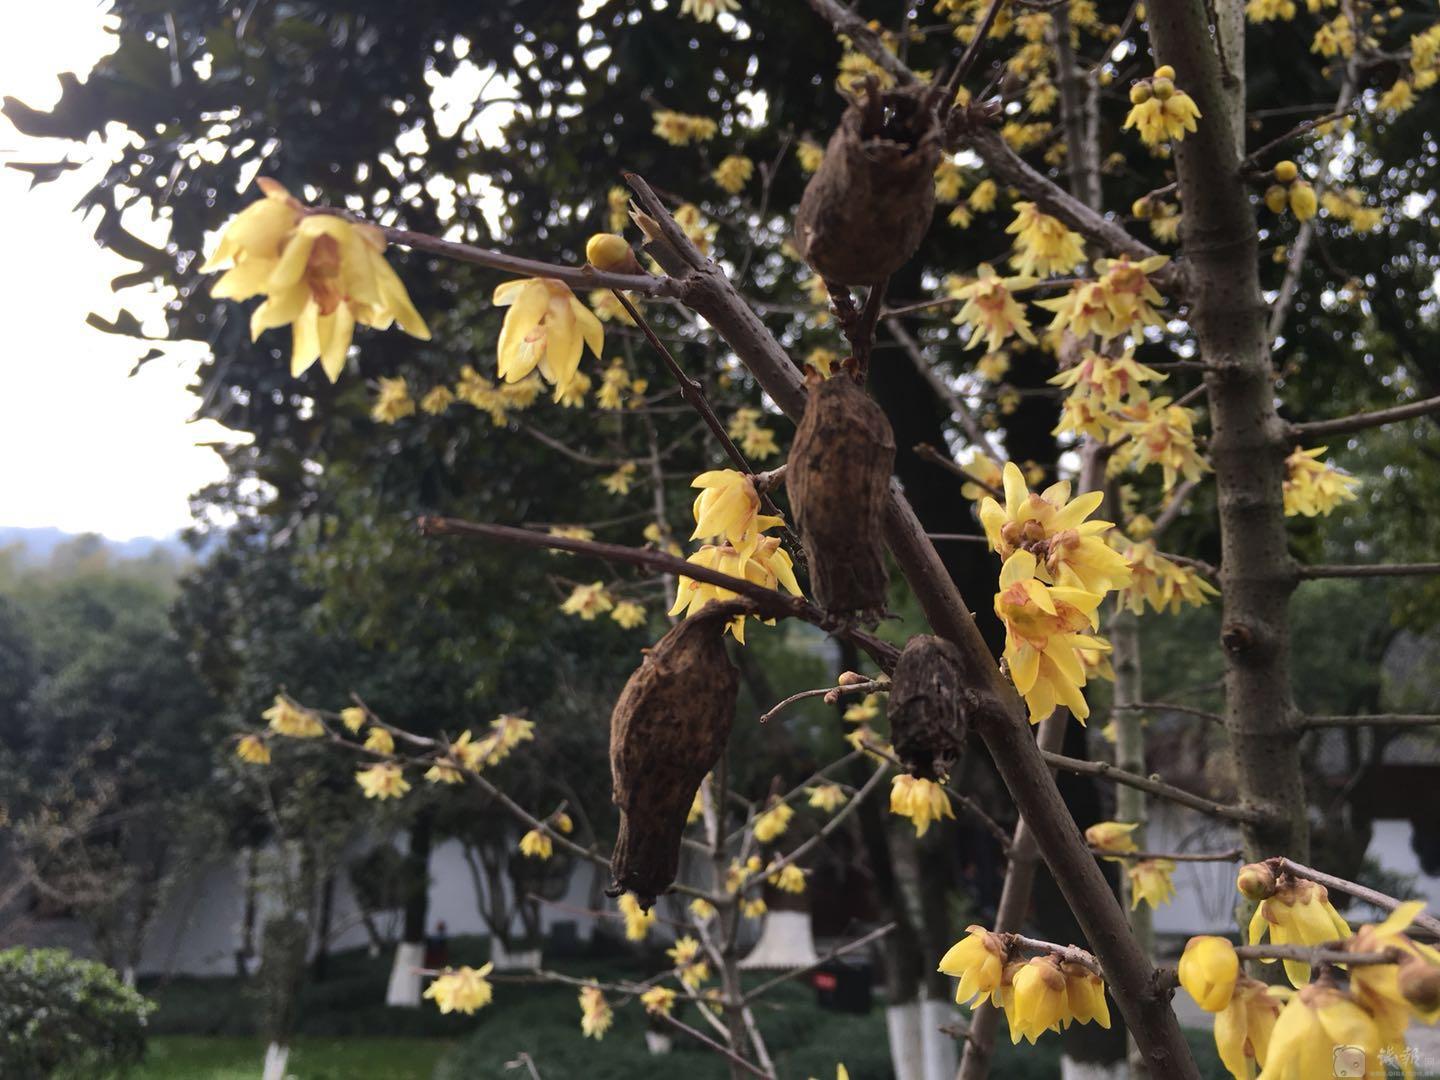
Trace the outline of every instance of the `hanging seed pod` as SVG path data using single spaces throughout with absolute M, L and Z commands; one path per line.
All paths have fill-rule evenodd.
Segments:
M 811 588 L 816 602 L 831 613 L 873 624 L 884 613 L 888 580 L 884 559 L 883 523 L 895 453 L 893 430 L 880 407 L 846 374 L 824 380 L 812 371 L 807 377 L 808 403 L 792 444 L 785 475 L 790 502 L 807 557 Z
M 696 791 L 723 751 L 730 732 L 738 690 L 738 671 L 727 655 L 721 638 L 727 621 L 749 606 L 735 602 L 713 603 L 676 625 L 648 652 L 623 689 L 612 712 L 610 747 L 614 802 L 620 810 L 620 824 L 611 864 L 613 881 L 609 895 L 631 891 L 646 910 L 676 877 L 683 829 Z
M 906 643 L 893 674 L 888 703 L 888 714 L 894 751 L 912 775 L 931 781 L 943 780 L 964 751 L 971 711 L 977 706 L 975 695 L 965 687 L 961 652 L 953 643 L 933 635 L 916 635 Z
M 796 216 L 795 239 L 800 254 L 823 279 L 849 285 L 873 284 L 886 278 L 914 255 L 930 224 L 934 207 L 934 173 L 941 156 L 941 132 L 932 97 L 924 88 L 905 87 L 881 91 L 872 82 L 864 95 L 848 107 L 827 146 L 823 161 L 806 187 Z

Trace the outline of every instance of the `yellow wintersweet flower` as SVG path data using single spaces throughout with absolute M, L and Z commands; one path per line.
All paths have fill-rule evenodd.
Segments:
M 405 378 L 382 378 L 378 380 L 379 392 L 371 413 L 372 419 L 379 423 L 393 424 L 402 418 L 414 415 L 416 408 L 415 404 L 409 393 Z
M 1059 273 L 1068 273 L 1085 260 L 1083 238 L 1055 218 L 1041 212 L 1033 202 L 1018 202 L 1013 205 L 1018 215 L 1006 229 L 1007 233 L 1015 236 L 1015 252 L 1010 258 L 1010 262 L 1023 276 L 1040 278 Z
M 463 776 L 459 770 L 448 764 L 438 762 L 425 771 L 424 778 L 428 783 L 458 784 L 463 782 Z
M 746 918 L 759 918 L 767 912 L 767 903 L 762 897 L 741 898 L 740 906 L 741 914 Z
M 1003 479 L 1003 471 L 1001 465 L 983 452 L 977 449 L 971 451 L 969 458 L 961 466 L 962 471 L 974 481 L 965 483 L 961 489 L 962 496 L 972 501 L 978 501 L 993 493 L 1002 491 Z
M 763 865 L 762 861 L 758 855 L 751 855 L 743 864 L 737 859 L 732 859 L 727 870 L 724 886 L 727 893 L 734 894 L 741 892 L 753 878 L 761 872 Z
M 727 155 L 711 173 L 712 178 L 716 184 L 731 195 L 738 194 L 750 180 L 754 171 L 754 164 L 751 159 L 742 155 Z
M 634 482 L 637 467 L 634 462 L 626 462 L 620 466 L 613 472 L 601 478 L 601 484 L 610 494 L 621 496 L 628 494 Z
M 352 706 L 341 710 L 339 716 L 344 725 L 350 733 L 357 734 L 363 726 L 367 718 L 365 710 L 357 706 Z
M 489 415 L 494 426 L 501 427 L 507 423 L 507 411 L 510 403 L 491 381 L 478 373 L 472 366 L 466 365 L 461 368 L 460 377 L 455 386 L 455 396 L 460 400 Z M 583 376 L 576 375 L 577 380 Z
M 364 744 L 365 749 L 378 754 L 388 755 L 393 754 L 395 745 L 393 737 L 389 731 L 381 727 L 371 726 Z
M 1033 1045 L 1040 1035 L 1049 1030 L 1058 1031 L 1068 1015 L 1067 982 L 1058 962 L 1053 956 L 1037 956 L 1020 965 L 1013 973 L 1005 1007 L 1013 1045 L 1023 1037 Z
M 1070 500 L 1070 481 L 1060 481 L 1039 492 L 1030 492 L 1019 466 L 1008 461 L 1003 468 L 1004 506 L 988 496 L 981 501 L 979 515 L 991 548 L 1005 560 L 1020 549 L 1036 556 L 1036 576 L 1045 582 L 1071 586 L 1099 594 L 1127 585 L 1132 577 L 1125 559 L 1101 538 L 1114 526 L 1110 521 L 1085 521 L 1104 499 L 1103 491 L 1086 492 Z
M 261 716 L 268 721 L 270 728 L 278 734 L 294 738 L 311 738 L 320 737 L 325 734 L 324 726 L 318 717 L 311 711 L 301 707 L 282 695 L 277 695 L 271 708 L 264 711 Z
M 790 822 L 794 815 L 794 811 L 788 804 L 776 800 L 768 808 L 756 817 L 753 828 L 756 841 L 763 844 L 771 843 L 786 831 Z
M 902 773 L 892 778 L 892 785 L 889 808 L 891 813 L 910 819 L 915 827 L 917 837 L 924 835 L 932 822 L 945 818 L 955 819 L 946 789 L 936 783 Z
M 1381 96 L 1378 102 L 1379 107 L 1392 115 L 1398 115 L 1407 111 L 1415 104 L 1416 96 L 1413 84 L 1404 78 L 1396 80 Z
M 1036 302 L 1039 306 L 1056 313 L 1050 330 L 1068 329 L 1079 338 L 1094 332 L 1105 342 L 1126 333 L 1139 335 L 1145 326 L 1163 326 L 1163 321 L 1152 306 L 1163 303 L 1163 298 L 1149 281 L 1148 274 L 1169 262 L 1168 256 L 1156 255 L 1133 264 L 1126 255 L 1113 260 L 1097 259 L 1094 264 L 1099 277 L 1095 281 L 1079 283 L 1062 297 Z
M 653 132 L 672 146 L 680 147 L 695 142 L 707 141 L 714 137 L 718 129 L 716 122 L 704 117 L 682 113 L 672 110 L 657 110 L 652 115 L 654 122 Z
M 796 155 L 802 170 L 807 173 L 813 173 L 818 169 L 824 157 L 824 148 L 809 138 L 805 138 L 798 143 L 796 149 Z
M 1133 542 L 1119 534 L 1112 534 L 1112 540 L 1131 568 L 1132 576 L 1130 584 L 1121 591 L 1118 601 L 1122 609 L 1141 615 L 1147 602 L 1155 612 L 1177 613 L 1183 605 L 1201 606 L 1207 603 L 1210 597 L 1219 595 L 1218 590 L 1196 572 L 1161 556 L 1150 541 Z
M 668 1016 L 672 1012 L 678 993 L 672 988 L 657 986 L 644 991 L 640 996 L 640 1001 L 647 1012 L 660 1014 Z
M 991 352 L 982 357 L 975 365 L 976 372 L 984 379 L 989 382 L 999 382 L 1010 368 L 1010 362 L 1008 354 L 1004 352 Z
M 1331 985 L 1315 984 L 1304 987 L 1292 996 L 1281 1012 L 1271 1033 L 1260 1080 L 1308 1080 L 1339 1075 L 1384 1077 L 1386 1070 L 1380 1059 L 1381 1039 L 1374 1019 L 1349 995 Z
M 292 375 L 299 376 L 318 359 L 331 382 L 342 372 L 356 323 L 383 330 L 396 321 L 409 334 L 428 341 L 431 333 L 383 255 L 386 245 L 383 231 L 374 225 L 356 223 L 331 214 L 309 212 L 278 183 L 267 178 L 256 178 L 265 198 L 242 211 L 223 230 L 217 249 L 200 269 L 205 273 L 231 266 L 212 288 L 212 296 L 240 301 L 260 294 L 268 297 L 251 315 L 252 340 L 265 330 L 293 323 Z
M 259 736 L 251 734 L 242 737 L 236 745 L 236 754 L 242 761 L 252 764 L 265 765 L 271 762 L 271 753 L 265 741 Z
M 802 595 L 789 554 L 782 548 L 778 537 L 760 536 L 751 555 L 746 557 L 729 544 L 719 545 L 707 544 L 687 559 L 691 563 L 776 590 L 782 587 L 793 596 Z M 700 582 L 682 575 L 677 585 L 677 598 L 669 614 L 693 615 L 711 601 L 732 599 L 736 594 L 721 586 Z M 744 644 L 744 618 L 738 615 L 727 627 L 739 643 Z
M 1038 343 L 1021 306 L 1012 295 L 1013 290 L 1027 288 L 1035 284 L 1037 279 L 1024 276 L 1000 277 L 989 264 L 981 263 L 978 268 L 978 277 L 972 281 L 952 288 L 951 295 L 965 302 L 951 322 L 971 329 L 967 347 L 978 348 L 982 346 L 989 352 L 997 351 L 1011 335 L 1015 335 L 1031 345 Z
M 1288 992 L 1278 987 L 1272 987 L 1242 974 L 1238 978 L 1228 1004 L 1216 1015 L 1214 1029 L 1217 1050 L 1223 1064 L 1236 1080 L 1255 1080 L 1258 1069 L 1266 1063 L 1272 1033 L 1283 1003 L 1281 995 Z
M 1349 57 L 1354 53 L 1355 37 L 1349 18 L 1342 13 L 1331 21 L 1321 26 L 1314 36 L 1310 51 L 1327 58 L 1338 56 Z
M 685 233 L 688 238 L 702 254 L 708 254 L 711 240 L 715 231 L 713 226 L 706 225 L 698 207 L 691 203 L 685 203 L 676 209 L 673 215 L 675 221 Z
M 698 897 L 693 899 L 688 906 L 691 916 L 699 922 L 704 922 L 714 917 L 717 913 L 715 906 L 703 898 Z
M 488 764 L 493 765 L 497 764 L 516 747 L 522 742 L 533 741 L 534 722 L 517 716 L 503 714 L 491 723 L 492 737 L 496 743 L 496 749 L 491 751 Z
M 1061 422 L 1052 433 L 1059 434 L 1067 432 L 1108 439 L 1125 420 L 1125 412 L 1150 399 L 1145 383 L 1164 381 L 1165 376 L 1135 361 L 1132 350 L 1127 350 L 1119 357 L 1112 357 L 1090 350 L 1085 350 L 1080 361 L 1049 379 L 1049 383 L 1068 390 Z
M 873 692 L 867 694 L 860 700 L 848 706 L 843 715 L 843 721 L 850 723 L 865 723 L 879 718 L 881 714 L 879 693 Z
M 680 15 L 689 15 L 701 22 L 709 22 L 714 20 L 717 14 L 740 10 L 738 0 L 683 0 L 680 11 Z
M 587 986 L 581 989 L 578 999 L 582 1013 L 581 1026 L 583 1035 L 600 1041 L 613 1022 L 613 1012 L 599 987 Z
M 538 829 L 531 829 L 522 836 L 519 842 L 519 850 L 524 857 L 548 860 L 553 854 L 553 844 L 549 835 Z
M 934 173 L 935 200 L 939 203 L 951 203 L 956 201 L 964 189 L 966 178 L 964 170 L 952 160 L 943 156 Z
M 591 387 L 592 381 L 588 375 L 583 372 L 577 372 L 565 389 L 559 392 L 555 400 L 563 407 L 572 408 L 578 408 L 583 407 L 586 395 Z
M 622 325 L 631 326 L 636 325 L 634 320 L 610 289 L 594 289 L 587 295 L 588 303 L 595 316 L 603 322 L 614 321 Z M 638 302 L 632 297 L 631 302 L 638 308 Z
M 648 911 L 644 910 L 632 893 L 627 892 L 620 897 L 617 906 L 623 918 L 626 940 L 637 942 L 645 939 L 651 926 L 656 922 L 658 914 L 653 908 Z
M 497 287 L 491 299 L 495 305 L 508 307 L 498 342 L 498 375 L 507 383 L 518 382 L 537 370 L 543 378 L 554 386 L 557 400 L 575 376 L 586 345 L 598 359 L 603 351 L 603 329 L 597 317 L 577 299 L 566 283 L 551 278 L 530 278 L 506 282 Z
M 1132 105 L 1122 129 L 1127 130 L 1134 126 L 1146 146 L 1157 146 L 1169 140 L 1182 141 L 1187 133 L 1197 131 L 1196 121 L 1202 116 L 1192 98 L 1174 85 L 1174 70 L 1168 64 L 1157 69 L 1153 78 L 1141 81 L 1131 88 L 1130 97 Z
M 1239 961 L 1232 943 L 1223 937 L 1204 935 L 1189 938 L 1178 965 L 1178 977 L 1181 985 L 1205 1012 L 1219 1013 L 1229 1005 L 1239 975 Z
M 840 785 L 832 783 L 826 783 L 807 789 L 808 795 L 808 805 L 831 814 L 847 801 L 848 797 Z
M 442 385 L 434 387 L 424 395 L 420 402 L 420 409 L 428 415 L 436 415 L 443 414 L 456 399 L 455 394 L 448 387 Z
M 1412 1017 L 1422 1023 L 1435 1024 L 1440 1018 L 1440 949 L 1412 940 L 1404 932 L 1425 907 L 1421 900 L 1401 903 L 1382 923 L 1363 925 L 1345 947 L 1350 951 L 1367 954 L 1396 948 L 1405 956 L 1399 965 L 1357 965 L 1350 969 L 1350 992 L 1375 1018 L 1384 1046 L 1400 1057 L 1405 1044 L 1405 1031 Z
M 1104 980 L 1084 965 L 1069 961 L 1061 961 L 1060 968 L 1066 980 L 1066 1006 L 1061 1028 L 1068 1028 L 1071 1022 L 1083 1024 L 1093 1021 L 1102 1028 L 1109 1029 L 1111 1025 Z
M 696 524 L 689 539 L 714 539 L 726 541 L 744 557 L 751 555 L 758 545 L 763 531 L 780 523 L 779 517 L 759 515 L 760 499 L 751 477 L 734 469 L 705 471 L 692 480 L 691 488 L 700 489 L 692 505 L 692 514 Z
M 1103 821 L 1087 828 L 1084 834 L 1087 844 L 1093 849 L 1105 852 L 1124 853 L 1134 852 L 1139 850 L 1130 834 L 1140 827 L 1138 823 L 1125 823 L 1114 821 Z M 1123 860 L 1111 859 L 1118 862 Z
M 356 772 L 355 777 L 364 792 L 365 797 L 382 800 L 401 797 L 410 790 L 411 785 L 405 780 L 400 765 L 383 763 Z
M 1294 0 L 1248 0 L 1245 7 L 1247 19 L 1252 22 L 1259 23 L 1275 20 L 1290 21 L 1296 13 L 1296 5 Z
M 602 376 L 601 385 L 597 393 L 596 401 L 601 409 L 610 410 L 622 409 L 624 402 L 624 394 L 630 385 L 630 377 L 623 360 L 617 357 L 611 363 Z
M 987 999 L 998 1003 L 1003 971 L 1008 954 L 1003 937 L 977 925 L 971 925 L 967 928 L 967 936 L 952 946 L 940 960 L 937 971 L 960 979 L 956 992 L 955 999 L 957 1005 L 969 1004 L 973 1010 Z
M 1131 911 L 1143 901 L 1156 908 L 1170 902 L 1176 893 L 1171 879 L 1176 864 L 1169 859 L 1145 859 L 1135 863 L 1127 870 L 1131 891 Z
M 854 97 L 859 97 L 865 94 L 868 81 L 873 78 L 881 90 L 889 89 L 895 85 L 895 77 L 869 57 L 861 53 L 847 50 L 840 58 L 835 86 L 840 93 Z
M 1005 657 L 1014 686 L 1028 704 L 1031 723 L 1041 722 L 1059 704 L 1067 706 L 1082 725 L 1090 711 L 1080 689 L 1087 682 L 1084 667 L 1077 654 L 1078 649 L 1108 651 L 1109 643 L 1079 631 L 1098 626 L 1097 610 L 1103 595 L 1068 586 L 1049 586 L 1036 579 L 1037 560 L 1030 552 L 1020 548 L 1008 557 L 1002 567 L 994 606 L 1006 629 Z
M 1161 465 L 1165 490 L 1173 487 L 1178 474 L 1196 482 L 1210 467 L 1196 449 L 1193 430 L 1196 411 L 1172 403 L 1168 396 L 1135 403 L 1124 411 L 1125 419 L 1120 423 L 1117 435 L 1127 437 L 1112 459 L 1114 467 L 1140 470 L 1155 464 Z
M 621 600 L 610 613 L 610 618 L 624 629 L 633 629 L 644 625 L 646 621 L 646 613 L 643 606 L 633 601 L 627 600 Z
M 458 969 L 446 968 L 431 984 L 424 993 L 424 997 L 435 1001 L 442 1015 L 457 1011 L 470 1015 L 492 1002 L 493 988 L 486 978 L 493 968 L 493 963 L 487 963 L 478 969 L 465 966 Z
M 989 212 L 995 208 L 998 195 L 998 187 L 993 180 L 987 178 L 976 185 L 967 200 L 967 204 L 970 209 L 978 213 Z
M 1309 450 L 1297 447 L 1286 459 L 1287 474 L 1283 486 L 1283 509 L 1286 516 L 1303 515 L 1309 517 L 1329 514 L 1341 503 L 1353 501 L 1357 498 L 1354 489 L 1360 485 L 1359 479 L 1344 473 L 1318 460 L 1329 448 L 1322 446 Z
M 1330 902 L 1325 887 L 1309 880 L 1282 875 L 1277 882 L 1273 895 L 1260 901 L 1249 924 L 1248 936 L 1251 944 L 1258 944 L 1267 933 L 1272 944 L 1316 946 L 1353 936 L 1351 929 Z M 1292 985 L 1298 988 L 1308 984 L 1310 977 L 1310 965 L 1306 962 L 1286 959 L 1282 963 Z
M 792 864 L 784 865 L 778 872 L 767 874 L 767 881 L 773 886 L 781 891 L 794 894 L 804 893 L 806 886 L 806 879 L 805 872 L 799 867 Z
M 701 958 L 701 946 L 699 941 L 687 934 L 677 939 L 673 947 L 667 950 L 667 954 L 671 959 L 682 983 L 691 990 L 695 990 L 709 978 L 708 962 Z
M 609 611 L 615 606 L 606 589 L 603 582 L 597 581 L 587 585 L 577 585 L 561 606 L 561 611 L 566 614 L 577 615 L 584 621 L 593 621 L 597 615 Z

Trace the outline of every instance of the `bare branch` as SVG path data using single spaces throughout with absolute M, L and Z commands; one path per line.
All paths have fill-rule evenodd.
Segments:
M 1440 574 L 1440 562 L 1422 563 L 1380 564 L 1362 565 L 1324 564 L 1299 565 L 1296 574 L 1301 579 L 1384 577 L 1422 576 Z
M 896 924 L 891 922 L 827 953 L 814 962 L 803 967 L 787 971 L 760 984 L 747 992 L 744 999 L 747 1003 L 758 998 L 773 987 L 808 974 L 833 960 L 862 948 L 883 937 L 895 929 Z
M 657 1011 L 650 1014 L 671 1025 L 725 1058 L 737 1067 L 764 1080 L 774 1080 L 773 1074 L 764 1071 L 742 1057 L 734 1051 L 665 1012 Z
M 856 693 L 866 693 L 888 689 L 890 684 L 888 679 L 862 682 L 810 689 L 793 694 L 784 699 L 760 716 L 759 723 L 766 724 L 791 705 L 799 701 L 819 696 L 835 695 L 837 698 L 842 695 Z
M 1224 718 L 1220 714 L 1186 705 L 1168 702 L 1136 702 L 1128 704 L 1117 704 L 1112 707 L 1113 711 L 1133 710 L 1138 711 L 1167 711 L 1196 716 L 1214 723 L 1223 723 Z
M 1440 412 L 1440 395 L 1381 410 L 1359 413 L 1335 419 L 1291 424 L 1288 431 L 1292 440 L 1299 441 L 1334 435 L 1342 435 Z
M 1153 778 L 1125 772 L 1106 762 L 1072 758 L 1056 753 L 1045 752 L 1043 756 L 1047 763 L 1065 771 L 1094 776 L 1132 787 L 1223 819 L 1244 823 L 1258 823 L 1268 820 L 1268 815 L 1257 809 L 1225 804 L 1193 793 Z
M 1396 714 L 1317 715 L 1310 715 L 1300 718 L 1298 726 L 1304 729 L 1377 726 L 1431 726 L 1440 725 L 1440 714 Z
M 619 274 L 598 270 L 588 265 L 576 267 L 547 263 L 511 255 L 462 243 L 444 240 L 421 233 L 389 227 L 383 229 L 388 241 L 420 251 L 525 277 L 543 277 L 556 279 L 577 288 L 590 289 L 605 287 L 639 293 L 648 296 L 678 296 L 679 284 L 670 278 L 648 275 Z
M 1145 851 L 1121 852 L 1092 847 L 1092 852 L 1101 858 L 1141 861 L 1151 859 L 1163 859 L 1175 862 L 1231 862 L 1243 858 L 1243 850 L 1239 848 L 1209 852 L 1153 852 Z

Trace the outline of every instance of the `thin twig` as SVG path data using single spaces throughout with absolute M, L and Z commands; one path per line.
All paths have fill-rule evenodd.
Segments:
M 897 923 L 891 922 L 825 954 L 815 961 L 803 967 L 788 971 L 763 982 L 746 993 L 744 999 L 747 1003 L 759 997 L 772 988 L 783 983 L 803 976 L 842 956 L 859 949 L 883 937 L 895 929 Z
M 1224 719 L 1220 714 L 1211 711 L 1177 703 L 1165 702 L 1135 702 L 1127 704 L 1117 704 L 1111 707 L 1113 711 L 1167 711 L 1196 716 L 1214 723 L 1223 723 Z
M 760 724 L 766 724 L 791 705 L 799 701 L 819 696 L 834 695 L 838 696 L 856 693 L 866 693 L 888 689 L 890 685 L 888 680 L 870 681 L 810 689 L 793 694 L 779 702 L 759 718 Z
M 1139 861 L 1150 859 L 1163 859 L 1175 862 L 1226 862 L 1237 861 L 1243 857 L 1243 850 L 1239 848 L 1209 852 L 1160 852 L 1138 851 L 1131 852 L 1115 851 L 1092 847 L 1092 851 L 1098 857 Z
M 1295 441 L 1308 440 L 1312 438 L 1351 433 L 1405 420 L 1440 412 L 1440 395 L 1385 409 L 1359 413 L 1334 419 L 1290 424 L 1289 435 Z
M 1297 569 L 1297 576 L 1301 579 L 1384 577 L 1421 576 L 1440 574 L 1440 562 L 1375 564 L 1365 565 L 1323 564 L 1300 565 Z
M 657 1011 L 649 1014 L 659 1018 L 724 1057 L 733 1064 L 755 1076 L 768 1080 L 774 1080 L 773 1074 L 763 1071 L 731 1049 L 712 1039 L 707 1035 L 662 1011 Z
M 806 840 L 785 856 L 765 867 L 764 872 L 768 877 L 778 874 L 780 870 L 794 863 L 834 832 L 839 826 L 874 790 L 889 771 L 889 763 L 882 763 L 848 803 L 838 809 L 818 832 Z
M 1043 752 L 1044 760 L 1054 767 L 1079 774 L 1095 776 L 1126 785 L 1221 818 L 1243 823 L 1258 824 L 1268 820 L 1268 815 L 1257 809 L 1226 804 L 1193 793 L 1154 778 L 1126 772 L 1104 761 L 1090 761 L 1067 757 L 1057 753 Z
M 1306 715 L 1299 720 L 1298 726 L 1305 729 L 1376 726 L 1427 726 L 1440 725 L 1440 714 L 1395 714 L 1316 715 Z

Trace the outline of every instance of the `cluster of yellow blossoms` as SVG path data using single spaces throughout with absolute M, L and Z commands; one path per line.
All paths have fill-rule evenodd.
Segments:
M 1090 712 L 1081 690 L 1087 680 L 1085 653 L 1107 653 L 1109 644 L 1087 632 L 1098 628 L 1098 608 L 1106 592 L 1129 584 L 1131 575 L 1126 561 L 1100 538 L 1114 526 L 1110 522 L 1085 521 L 1104 498 L 1101 492 L 1089 492 L 1070 500 L 1070 484 L 1064 481 L 1032 494 L 1018 465 L 1007 463 L 1003 471 L 1005 506 L 988 497 L 981 502 L 980 515 L 991 548 L 1004 559 L 994 608 L 1006 629 L 1005 660 L 1013 683 L 1028 705 L 1032 724 L 1046 718 L 1058 704 L 1068 707 L 1083 724 Z
M 668 110 L 659 110 L 653 113 L 654 133 L 672 146 L 683 147 L 695 142 L 704 142 L 714 138 L 718 130 L 717 122 L 704 117 Z
M 1295 988 L 1270 986 L 1242 974 L 1235 947 L 1225 938 L 1201 935 L 1188 941 L 1178 967 L 1179 982 L 1204 1010 L 1216 1014 L 1214 1033 L 1219 1056 L 1235 1080 L 1298 1080 L 1327 1075 L 1386 1076 L 1385 1056 L 1405 1061 L 1405 1030 L 1412 1021 L 1433 1024 L 1440 1020 L 1440 953 L 1403 933 L 1424 907 L 1421 902 L 1400 903 L 1384 921 L 1353 932 L 1329 902 L 1323 885 L 1273 872 L 1266 864 L 1252 864 L 1241 869 L 1236 883 L 1244 896 L 1261 902 L 1249 934 L 1253 945 L 1268 928 L 1272 943 L 1328 947 L 1357 954 L 1379 954 L 1393 949 L 1394 962 L 1349 965 L 1348 988 L 1342 990 L 1329 970 L 1311 984 L 1309 964 L 1284 960 L 1288 979 Z
M 774 431 L 759 424 L 762 414 L 760 410 L 755 408 L 740 408 L 734 413 L 727 427 L 728 435 L 739 444 L 740 448 L 747 457 L 762 460 L 777 455 L 779 451 Z
M 502 283 L 494 292 L 493 303 L 509 308 L 501 328 L 498 345 L 498 374 L 505 383 L 517 383 L 536 371 L 555 388 L 555 399 L 559 400 L 576 377 L 583 351 L 587 346 L 598 359 L 603 351 L 603 328 L 598 318 L 575 297 L 567 284 L 551 278 L 531 278 Z
M 1032 202 L 1017 202 L 1013 205 L 1018 215 L 1006 229 L 1007 233 L 1015 236 L 1015 249 L 1009 261 L 1022 276 L 1038 278 L 1071 272 L 1085 259 L 1083 238 L 1055 218 L 1043 213 Z
M 1168 263 L 1168 256 L 1155 255 L 1133 264 L 1125 254 L 1117 259 L 1095 259 L 1096 280 L 1078 282 L 1063 297 L 1038 301 L 1039 306 L 1055 313 L 1050 327 L 1052 331 L 1069 330 L 1079 338 L 1096 333 L 1104 343 L 1124 334 L 1139 336 L 1145 326 L 1163 326 L 1164 322 L 1152 306 L 1163 303 L 1163 299 L 1150 282 L 1148 275 Z
M 779 517 L 759 514 L 760 498 L 750 477 L 735 470 L 711 470 L 696 477 L 691 486 L 702 489 L 691 509 L 697 525 L 690 538 L 711 540 L 688 558 L 688 562 L 773 589 L 783 588 L 794 596 L 802 595 L 789 554 L 780 545 L 780 537 L 764 535 L 767 529 L 783 524 Z M 679 580 L 676 601 L 669 614 L 695 614 L 710 601 L 732 599 L 736 594 L 725 588 L 682 576 Z M 744 643 L 744 616 L 738 616 L 727 626 L 738 642 Z
M 891 813 L 908 818 L 914 825 L 917 837 L 924 835 L 933 821 L 955 817 L 948 794 L 939 783 L 901 773 L 893 777 L 889 808 Z
M 435 1001 L 442 1015 L 457 1011 L 469 1015 L 490 1004 L 493 998 L 493 987 L 486 977 L 490 974 L 494 964 L 487 963 L 478 969 L 466 966 L 458 969 L 447 968 L 436 977 L 424 993 L 425 998 Z
M 1153 78 L 1138 81 L 1130 90 L 1131 107 L 1122 129 L 1135 128 L 1141 139 L 1147 146 L 1158 146 L 1170 140 L 1181 141 L 1187 134 L 1197 130 L 1197 121 L 1201 115 L 1192 98 L 1174 84 L 1175 72 L 1171 66 L 1165 65 L 1156 69 Z
M 1138 824 L 1107 821 L 1090 826 L 1085 832 L 1086 841 L 1093 851 L 1112 861 L 1126 864 L 1132 911 L 1143 901 L 1157 909 L 1172 900 L 1175 894 L 1172 878 L 1175 868 L 1174 860 L 1161 858 L 1127 859 L 1118 857 L 1138 851 L 1131 834 L 1138 828 Z
M 751 159 L 742 155 L 730 155 L 722 159 L 711 175 L 716 184 L 731 195 L 739 194 L 754 174 L 754 164 Z
M 1288 516 L 1303 515 L 1309 517 L 1328 515 L 1341 504 L 1355 500 L 1360 480 L 1318 460 L 1329 448 L 1322 446 L 1308 450 L 1297 447 L 1286 459 L 1286 477 L 1283 483 L 1283 511 Z
M 960 979 L 956 994 L 957 1005 L 969 1004 L 973 1010 L 986 1000 L 1006 1013 L 1012 1044 L 1023 1038 L 1033 1044 L 1045 1031 L 1061 1031 L 1072 1023 L 1095 1023 L 1104 1028 L 1111 1026 L 1103 979 L 1084 964 L 1048 954 L 1025 959 L 1014 957 L 1007 937 L 977 925 L 967 926 L 967 936 L 948 950 L 937 966 L 939 971 Z
M 1013 295 L 1013 291 L 1032 287 L 1038 279 L 1024 276 L 1001 277 L 987 262 L 977 267 L 977 278 L 968 281 L 952 280 L 947 285 L 950 296 L 965 302 L 951 321 L 970 330 L 968 348 L 984 347 L 987 352 L 996 352 L 1010 336 L 1015 336 L 1032 345 L 1038 342 L 1022 307 Z
M 252 339 L 270 329 L 293 323 L 292 375 L 299 376 L 317 360 L 332 382 L 342 373 L 356 324 L 384 330 L 394 323 L 422 341 L 430 338 L 430 330 L 413 305 L 401 281 L 383 257 L 386 241 L 382 229 L 329 214 L 309 211 L 273 179 L 256 178 L 265 198 L 241 211 L 223 230 L 217 248 L 201 269 L 203 273 L 229 267 L 212 288 L 213 296 L 241 301 L 261 294 L 267 298 L 251 315 Z

